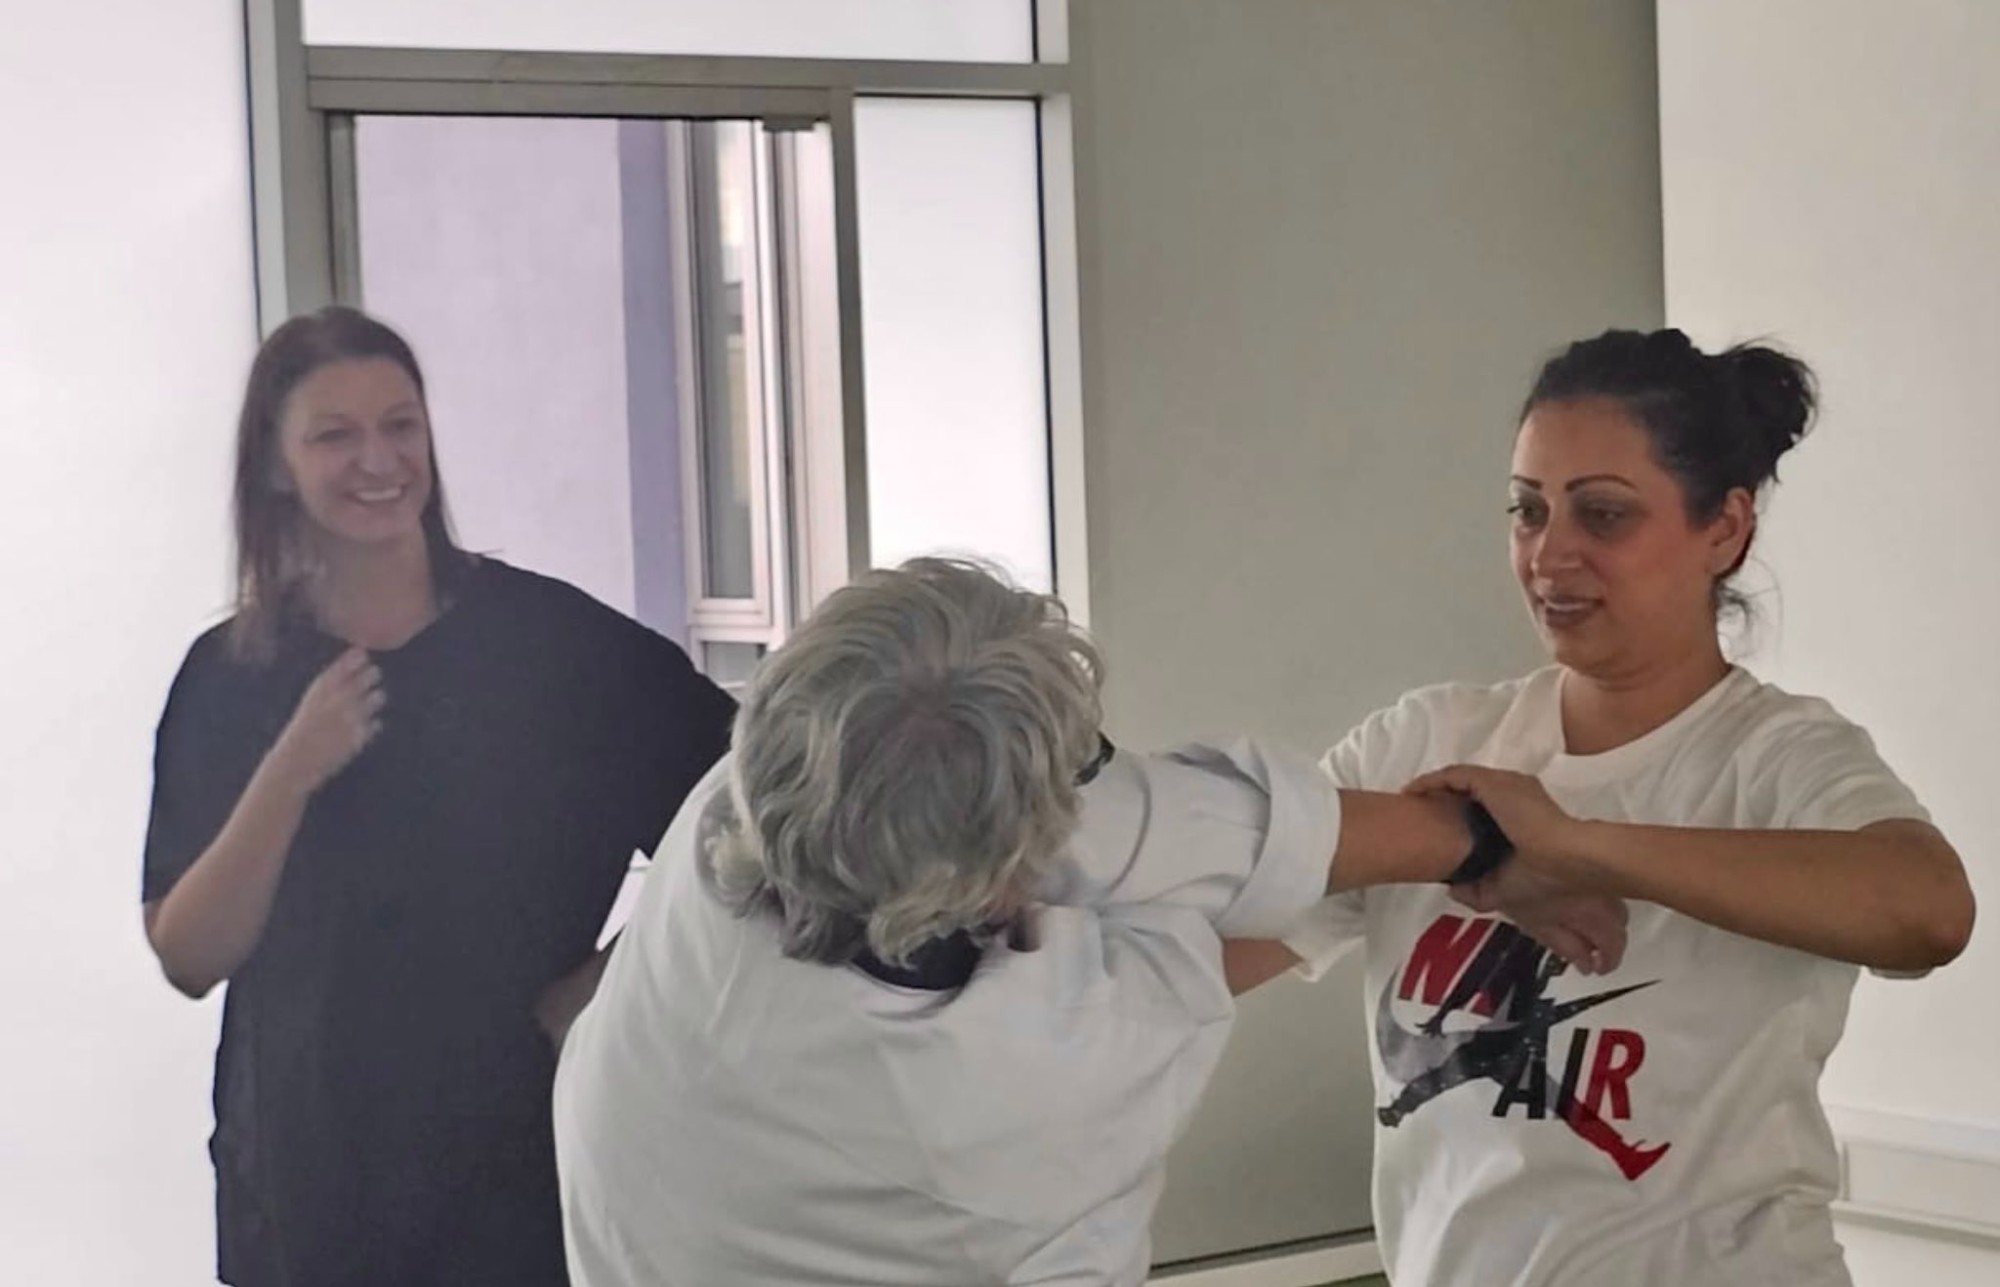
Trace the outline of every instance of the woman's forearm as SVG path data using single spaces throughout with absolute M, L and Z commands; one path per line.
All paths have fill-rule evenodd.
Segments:
M 1336 893 L 1384 884 L 1441 882 L 1464 860 L 1474 841 L 1461 804 L 1446 799 L 1341 789 L 1341 828 L 1330 866 L 1327 893 Z
M 1933 827 L 1914 821 L 1889 821 L 1857 831 L 1740 831 L 1579 822 L 1564 860 L 1565 876 L 1596 892 L 1656 903 L 1725 930 L 1823 956 L 1881 969 L 1924 969 L 1948 963 L 1964 949 L 1974 917 L 1973 896 L 1956 852 Z
M 239 968 L 262 936 L 286 861 L 312 793 L 301 775 L 291 772 L 280 757 L 269 756 L 254 774 L 220 833 L 165 897 L 146 907 L 146 934 L 170 983 L 190 997 L 201 997 Z
M 534 1009 L 534 1018 L 554 1047 L 560 1050 L 573 1023 L 593 998 L 607 966 L 616 941 L 616 936 L 596 951 L 574 970 L 553 982 L 541 994 Z
M 1240 996 L 1280 976 L 1301 963 L 1302 958 L 1283 943 L 1272 940 L 1228 939 L 1222 943 L 1225 980 L 1232 995 Z

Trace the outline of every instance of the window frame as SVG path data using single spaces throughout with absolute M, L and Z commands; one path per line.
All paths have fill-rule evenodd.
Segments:
M 723 595 L 713 591 L 707 557 L 717 517 L 710 510 L 706 461 L 712 448 L 714 355 L 707 347 L 712 338 L 703 326 L 707 290 L 722 279 L 722 268 L 707 250 L 706 219 L 720 217 L 720 165 L 707 174 L 685 120 L 665 123 L 676 318 L 674 359 L 678 368 L 688 610 L 690 633 L 718 627 L 760 628 L 781 633 L 786 625 L 785 589 L 772 553 L 788 544 L 783 504 L 773 506 L 778 462 L 783 461 L 783 417 L 769 387 L 768 368 L 783 353 L 774 343 L 768 280 L 775 271 L 767 215 L 770 185 L 763 123 L 751 120 L 751 226 L 742 300 L 747 434 L 745 465 L 749 509 L 751 586 L 748 595 Z

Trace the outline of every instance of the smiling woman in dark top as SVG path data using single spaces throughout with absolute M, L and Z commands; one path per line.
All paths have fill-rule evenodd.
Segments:
M 548 1112 L 554 1058 L 549 1041 L 595 982 L 594 944 L 635 849 L 652 850 L 686 793 L 725 749 L 734 705 L 670 642 L 567 585 L 459 549 L 449 533 L 420 370 L 408 346 L 387 327 L 351 309 L 333 308 L 288 322 L 268 339 L 251 370 L 239 429 L 235 494 L 238 577 L 236 614 L 195 641 L 174 683 L 159 728 L 143 887 L 146 934 L 170 982 L 195 998 L 229 981 L 214 1094 L 220 1277 L 237 1287 L 355 1284 L 562 1284 L 565 1280 Z

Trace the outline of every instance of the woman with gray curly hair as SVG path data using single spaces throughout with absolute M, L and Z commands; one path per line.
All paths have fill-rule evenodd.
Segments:
M 594 1000 L 570 1032 L 556 1081 L 556 1125 L 571 1273 L 578 1287 L 709 1287 L 720 1284 L 1141 1284 L 1148 1270 L 1148 1225 L 1169 1149 L 1214 1068 L 1233 1016 L 1220 941 L 1283 929 L 1328 892 L 1387 881 L 1436 880 L 1504 855 L 1504 839 L 1444 801 L 1337 790 L 1313 763 L 1246 744 L 1156 756 L 1114 753 L 1100 732 L 1101 657 L 1054 598 L 1022 591 L 970 563 L 921 559 L 839 590 L 756 675 L 737 718 L 732 754 L 686 800 Z
M 1032 889 L 1061 853 L 1079 809 L 1078 771 L 1100 748 L 1099 655 L 1054 599 L 1022 592 L 969 565 L 926 559 L 893 576 L 874 576 L 845 591 L 763 670 L 740 713 L 728 797 L 707 850 L 716 894 L 741 912 L 764 907 L 781 921 L 785 956 L 840 965 L 865 952 L 899 964 L 926 944 L 982 929 L 1017 890 Z

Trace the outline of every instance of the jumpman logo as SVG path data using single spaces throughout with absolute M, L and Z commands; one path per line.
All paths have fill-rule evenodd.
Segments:
M 1392 1129 L 1437 1097 L 1471 1082 L 1490 1081 L 1500 1088 L 1493 1115 L 1505 1117 L 1518 1107 L 1535 1121 L 1553 1116 L 1612 1159 L 1627 1179 L 1637 1179 L 1661 1159 L 1671 1145 L 1648 1147 L 1625 1140 L 1602 1107 L 1629 1115 L 1627 1083 L 1643 1058 L 1643 1039 L 1634 1033 L 1611 1030 L 1598 1035 L 1598 1061 L 1584 1086 L 1584 1059 L 1592 1037 L 1588 1029 L 1574 1029 L 1564 1077 L 1552 1084 L 1547 1072 L 1551 1032 L 1583 1013 L 1649 987 L 1657 981 L 1615 988 L 1559 1003 L 1546 997 L 1548 986 L 1568 966 L 1509 923 L 1444 916 L 1420 940 L 1400 981 L 1401 997 L 1435 1004 L 1434 1014 L 1416 1031 L 1404 1028 L 1393 1015 L 1399 984 L 1393 979 L 1380 996 L 1374 1027 L 1384 1070 L 1403 1085 L 1401 1091 L 1377 1113 L 1381 1124 Z M 1446 1019 L 1461 1012 L 1489 1016 L 1475 1028 L 1446 1032 Z

